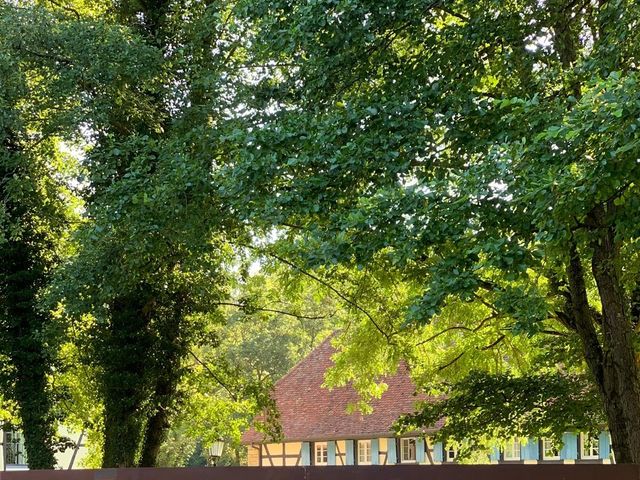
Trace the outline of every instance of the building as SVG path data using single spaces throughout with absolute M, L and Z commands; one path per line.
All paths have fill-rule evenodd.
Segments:
M 279 411 L 284 441 L 277 443 L 264 442 L 261 434 L 252 428 L 243 435 L 243 442 L 248 448 L 248 466 L 353 465 L 392 465 L 402 463 L 435 464 L 456 463 L 457 450 L 432 441 L 430 437 L 441 425 L 398 437 L 393 430 L 393 424 L 401 415 L 414 412 L 416 402 L 427 398 L 416 393 L 406 365 L 401 364 L 396 374 L 385 378 L 388 388 L 380 398 L 372 402 L 373 413 L 366 415 L 359 413 L 347 413 L 348 406 L 358 401 L 358 393 L 349 386 L 329 390 L 322 387 L 325 372 L 332 364 L 331 356 L 336 352 L 330 344 L 331 336 L 275 384 L 274 398 Z M 559 449 L 548 440 L 531 438 L 526 443 L 512 439 L 505 448 L 495 448 L 487 456 L 491 463 L 513 462 L 528 463 L 546 462 L 569 463 L 581 462 L 608 463 L 611 455 L 609 432 L 601 432 L 597 438 L 588 438 L 584 435 L 568 432 L 563 435 L 563 446 Z
M 24 438 L 22 434 L 19 430 L 5 428 L 0 430 L 0 471 L 5 471 L 28 470 L 27 458 L 24 443 Z M 75 448 L 68 448 L 61 452 L 55 454 L 58 469 L 65 469 L 82 468 L 81 462 L 87 453 L 85 442 L 87 437 L 83 432 L 79 433 L 74 433 L 62 428 L 59 433 L 63 436 L 71 439 L 75 444 Z

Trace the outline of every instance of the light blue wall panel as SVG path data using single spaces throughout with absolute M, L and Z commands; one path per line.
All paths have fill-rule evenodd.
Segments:
M 371 461 L 372 465 L 378 465 L 379 463 L 379 441 L 377 438 L 371 440 Z
M 605 431 L 601 431 L 599 435 L 599 456 L 601 460 L 606 460 L 610 458 L 611 449 L 610 438 L 609 432 Z
M 425 461 L 425 442 L 423 438 L 418 438 L 416 442 L 416 459 L 418 463 L 424 463 Z
M 564 433 L 562 438 L 563 446 L 560 452 L 560 458 L 563 460 L 577 460 L 577 434 L 568 432 Z
M 493 447 L 490 452 L 490 459 L 492 462 L 496 462 L 500 461 L 500 451 L 499 447 Z
M 526 443 L 522 443 L 521 448 L 521 454 L 523 460 L 539 460 L 540 456 L 539 446 L 539 442 L 537 438 L 529 437 Z
M 336 465 L 336 445 L 335 441 L 328 441 L 327 444 L 327 461 L 328 465 Z
M 433 456 L 434 462 L 443 462 L 443 457 L 444 459 L 443 452 L 443 444 L 440 442 L 434 444 L 433 449 Z
M 308 442 L 304 442 L 302 443 L 301 454 L 301 465 L 304 466 L 309 466 L 311 457 L 310 452 L 310 443 Z
M 355 463 L 354 458 L 355 460 L 354 451 L 354 441 L 352 440 L 347 440 L 345 441 L 346 447 L 346 465 L 354 465 Z
M 396 439 L 394 438 L 391 438 L 387 439 L 387 463 L 388 465 L 392 465 L 398 463 L 398 461 L 396 451 Z

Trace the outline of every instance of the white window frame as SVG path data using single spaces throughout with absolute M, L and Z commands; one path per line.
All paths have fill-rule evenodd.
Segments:
M 458 454 L 458 450 L 456 447 L 452 446 L 446 446 L 444 452 L 444 461 L 450 463 L 455 462 L 457 458 Z
M 357 465 L 372 465 L 372 444 L 371 440 L 357 440 Z
M 328 446 L 327 442 L 314 442 L 314 465 L 323 466 L 328 465 Z
M 23 467 L 27 465 L 26 452 L 24 438 L 24 436 L 20 430 L 12 429 L 3 430 L 3 452 L 4 456 L 3 460 L 6 467 Z M 12 454 L 16 456 L 17 462 L 9 462 L 8 456 Z
M 545 438 L 542 441 L 542 460 L 560 460 L 560 449 L 553 443 L 551 439 Z M 547 455 L 547 451 L 552 451 L 550 450 L 554 450 L 558 453 L 555 455 Z
M 591 460 L 596 460 L 600 458 L 600 442 L 598 436 L 592 437 L 588 436 L 581 432 L 580 437 L 580 459 Z M 595 442 L 588 445 L 587 446 L 587 442 Z M 595 445 L 595 455 L 593 454 Z M 588 450 L 584 450 L 586 446 Z M 585 454 L 586 451 L 589 454 Z
M 416 437 L 406 437 L 400 439 L 400 463 L 417 463 L 417 453 L 418 443 Z M 413 458 L 405 458 L 405 454 L 408 450 L 410 452 L 409 446 L 413 441 Z
M 505 446 L 503 450 L 503 461 L 519 461 L 522 459 L 521 446 L 519 439 L 515 438 L 511 438 Z

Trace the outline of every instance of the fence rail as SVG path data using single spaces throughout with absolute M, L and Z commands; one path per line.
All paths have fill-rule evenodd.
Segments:
M 84 470 L 50 470 L 15 472 L 0 472 L 0 480 L 604 480 L 640 480 L 640 465 L 559 465 L 468 465 L 425 466 L 419 465 L 324 467 L 263 467 L 171 468 L 156 468 Z

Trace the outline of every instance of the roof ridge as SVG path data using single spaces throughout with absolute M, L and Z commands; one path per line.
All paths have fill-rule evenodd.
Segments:
M 336 336 L 339 330 L 335 330 L 327 336 L 324 340 L 311 350 L 308 354 L 304 356 L 284 375 L 277 380 L 274 384 L 274 389 L 283 381 L 293 373 L 303 364 L 307 361 L 311 359 L 311 357 L 327 343 Z
M 402 360 L 394 371 L 380 377 L 376 380 L 387 383 L 388 387 L 379 398 L 372 399 L 371 404 L 373 411 L 368 416 L 359 411 L 347 412 L 347 406 L 358 401 L 359 395 L 351 382 L 339 387 L 329 390 L 324 387 L 324 374 L 334 364 L 332 358 L 339 349 L 339 345 L 334 346 L 332 342 L 342 331 L 337 329 L 330 334 L 274 384 L 274 399 L 281 415 L 280 419 L 284 441 L 315 441 L 345 438 L 372 438 L 385 432 L 393 436 L 393 424 L 402 415 L 415 412 L 416 402 L 428 398 L 418 392 L 409 372 L 408 364 Z M 243 443 L 261 443 L 269 440 L 251 427 L 243 436 Z

